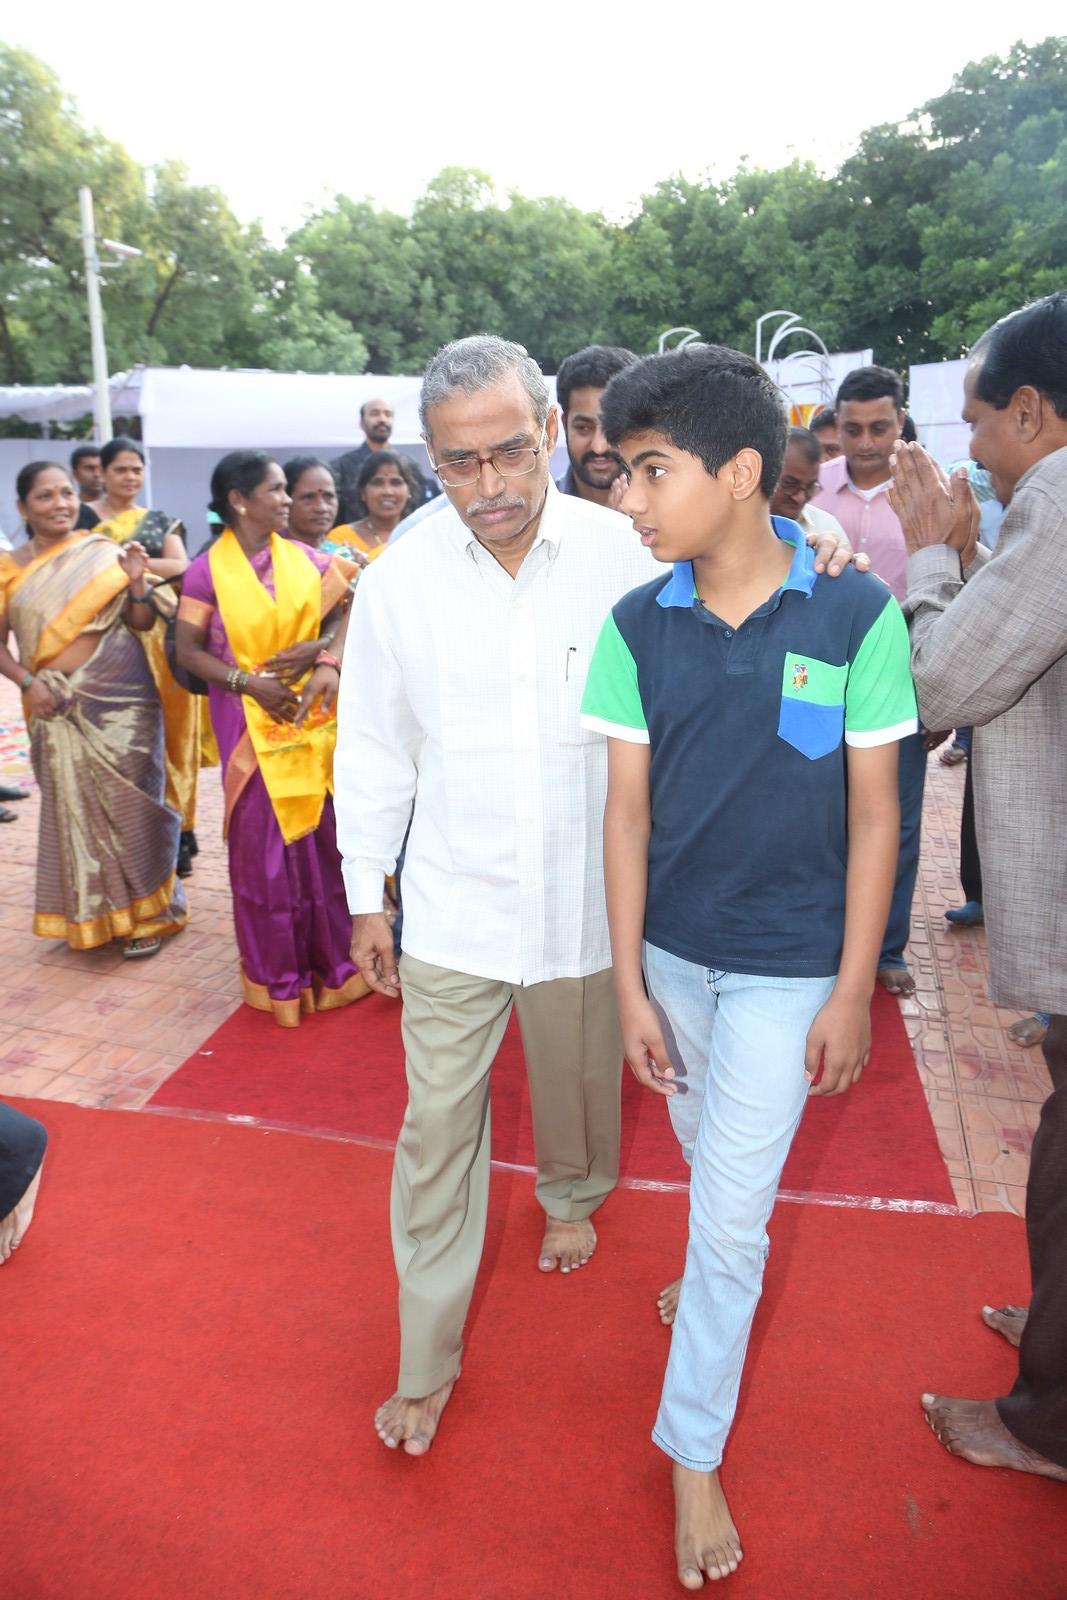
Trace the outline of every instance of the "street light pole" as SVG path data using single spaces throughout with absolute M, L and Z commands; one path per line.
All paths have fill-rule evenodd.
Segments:
M 100 292 L 100 267 L 95 231 L 92 190 L 87 186 L 81 186 L 79 190 L 82 241 L 84 250 L 86 285 L 91 342 L 94 395 L 94 420 L 96 441 L 103 446 L 112 437 L 112 425 L 109 390 L 109 376 L 104 335 L 103 316 Z

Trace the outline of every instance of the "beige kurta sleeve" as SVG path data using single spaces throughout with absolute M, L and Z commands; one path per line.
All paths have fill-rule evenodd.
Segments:
M 909 621 L 912 646 L 912 668 L 923 723 L 928 727 L 983 726 L 1015 705 L 1047 668 L 1067 652 L 1067 519 L 1058 500 L 1037 482 L 1023 484 L 1004 521 L 996 549 L 984 563 L 970 569 L 965 583 L 957 553 L 943 545 L 928 547 L 911 556 L 908 565 L 908 594 L 904 609 Z

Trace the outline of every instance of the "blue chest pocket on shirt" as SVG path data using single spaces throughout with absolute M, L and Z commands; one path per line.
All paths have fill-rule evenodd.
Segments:
M 778 735 L 810 760 L 817 760 L 837 750 L 842 742 L 845 714 L 844 697 L 848 671 L 847 665 L 838 666 L 801 653 L 788 652 L 784 663 Z

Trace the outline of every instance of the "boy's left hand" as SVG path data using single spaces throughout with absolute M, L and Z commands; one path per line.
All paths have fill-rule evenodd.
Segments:
M 810 1081 L 809 1096 L 825 1096 L 843 1094 L 858 1080 L 869 1059 L 871 1039 L 870 1001 L 854 1001 L 832 994 L 815 1019 L 808 1033 L 805 1058 L 805 1071 Z

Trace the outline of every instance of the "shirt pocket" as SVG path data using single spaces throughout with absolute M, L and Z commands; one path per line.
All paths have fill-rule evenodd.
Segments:
M 845 689 L 848 673 L 847 665 L 835 665 L 799 652 L 787 652 L 784 660 L 778 736 L 811 761 L 830 755 L 841 746 L 844 729 L 845 707 Z
M 590 660 L 589 651 L 572 645 L 561 654 L 557 685 L 561 700 L 558 727 L 560 743 L 567 746 L 583 746 L 601 742 L 604 736 L 582 725 L 580 718 L 581 707 Z

